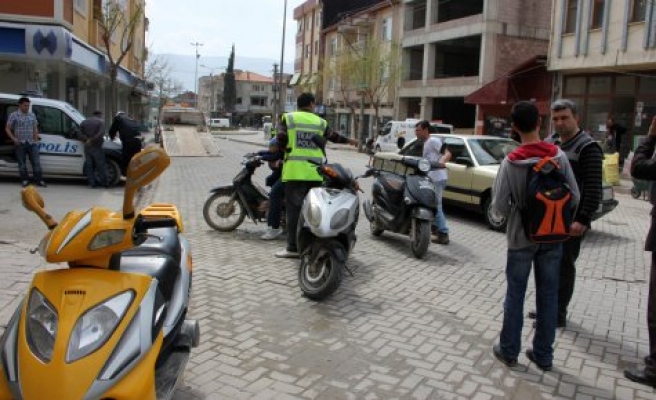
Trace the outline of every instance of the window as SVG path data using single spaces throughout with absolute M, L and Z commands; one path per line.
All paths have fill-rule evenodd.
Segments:
M 298 22 L 298 28 L 297 33 L 301 33 L 303 30 L 303 19 L 299 19 Z
M 67 136 L 77 124 L 69 117 L 61 111 L 55 108 L 45 106 L 33 105 L 32 109 L 37 118 L 39 129 L 40 132 L 54 135 Z
M 611 76 L 600 76 L 596 77 L 589 77 L 589 94 L 609 94 L 611 87 Z
M 309 58 L 310 54 L 310 45 L 308 45 L 310 44 L 306 45 L 305 54 L 305 58 Z
M 242 103 L 242 98 L 238 97 L 236 100 L 236 104 L 241 105 Z
M 331 56 L 335 56 L 337 53 L 337 39 L 336 37 L 332 37 L 330 41 L 330 54 Z
M 315 16 L 316 26 L 319 27 L 320 25 L 321 18 L 321 14 L 320 10 L 317 10 Z
M 319 44 L 318 40 L 315 40 L 314 45 L 314 55 L 318 55 L 319 45 Z
M 574 33 L 576 28 L 577 13 L 578 7 L 578 0 L 567 0 L 566 11 L 565 9 L 566 15 L 565 29 L 564 33 Z
M 586 77 L 569 77 L 565 79 L 565 88 L 564 92 L 566 96 L 577 95 L 581 95 L 585 93 L 586 83 Z
M 647 0 L 632 0 L 632 14 L 631 22 L 645 22 L 646 16 Z
M 265 97 L 251 97 L 250 101 L 251 105 L 256 106 L 265 107 L 267 104 L 267 98 Z
M 311 16 L 309 15 L 304 18 L 306 18 L 305 25 L 305 29 L 306 31 L 310 30 L 311 26 Z
M 87 0 L 75 0 L 74 3 L 74 7 L 76 11 L 85 16 L 87 15 Z
M 386 18 L 382 20 L 381 37 L 383 41 L 388 41 L 392 40 L 392 22 L 391 18 Z
M 593 5 L 592 3 L 593 9 L 592 20 L 590 26 L 593 29 L 597 29 L 602 28 L 603 24 L 604 12 L 605 4 L 605 0 L 593 0 Z

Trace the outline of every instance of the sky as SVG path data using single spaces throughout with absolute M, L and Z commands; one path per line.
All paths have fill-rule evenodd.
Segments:
M 198 48 L 201 63 L 204 56 L 215 56 L 228 57 L 234 43 L 236 56 L 264 58 L 280 60 L 281 54 L 285 0 L 146 0 L 146 15 L 150 22 L 146 43 L 152 53 L 157 54 L 169 53 L 194 55 L 197 49 L 191 43 L 203 43 Z M 293 18 L 293 9 L 303 3 L 303 0 L 287 0 L 286 26 L 284 59 L 286 64 L 294 59 L 296 24 Z

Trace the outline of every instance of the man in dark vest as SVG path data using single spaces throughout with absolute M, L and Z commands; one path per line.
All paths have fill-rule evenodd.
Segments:
M 558 312 L 557 327 L 561 328 L 567 325 L 567 309 L 574 292 L 576 268 L 575 264 L 579 256 L 581 246 L 584 235 L 591 225 L 592 216 L 596 211 L 602 198 L 602 171 L 603 153 L 601 147 L 592 138 L 589 134 L 580 129 L 576 104 L 572 100 L 562 99 L 554 102 L 551 107 L 552 115 L 552 125 L 555 133 L 545 140 L 557 145 L 565 152 L 572 167 L 579 189 L 581 198 L 570 231 L 572 236 L 563 245 L 563 253 L 560 268 L 558 300 Z M 530 311 L 528 317 L 534 319 L 536 315 L 534 311 Z

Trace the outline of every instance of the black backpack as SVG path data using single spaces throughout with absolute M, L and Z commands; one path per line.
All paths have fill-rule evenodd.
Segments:
M 527 171 L 526 196 L 524 204 L 520 206 L 520 211 L 525 234 L 532 243 L 556 243 L 566 241 L 570 236 L 570 226 L 573 221 L 574 213 L 571 190 L 564 173 L 560 169 L 558 162 L 553 157 L 544 157 Z

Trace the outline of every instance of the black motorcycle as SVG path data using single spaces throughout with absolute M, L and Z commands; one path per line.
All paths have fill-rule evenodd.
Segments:
M 412 157 L 401 157 L 397 162 L 405 168 L 395 168 L 393 173 L 371 167 L 374 171 L 375 180 L 372 187 L 373 203 L 367 199 L 363 205 L 364 212 L 370 223 L 371 233 L 375 236 L 379 236 L 386 230 L 411 236 L 411 246 L 414 256 L 421 259 L 426 255 L 431 239 L 431 225 L 434 220 L 437 207 L 437 199 L 434 183 L 427 175 L 431 168 L 431 164 L 427 159 Z
M 266 222 L 269 204 L 269 195 L 262 187 L 252 182 L 252 177 L 258 167 L 264 164 L 262 157 L 255 154 L 245 154 L 242 164 L 244 168 L 234 177 L 232 185 L 215 187 L 209 191 L 213 194 L 206 200 L 203 209 L 203 215 L 207 224 L 218 231 L 227 232 L 234 230 L 241 225 L 247 215 L 255 223 Z M 284 211 L 282 224 L 284 228 Z

